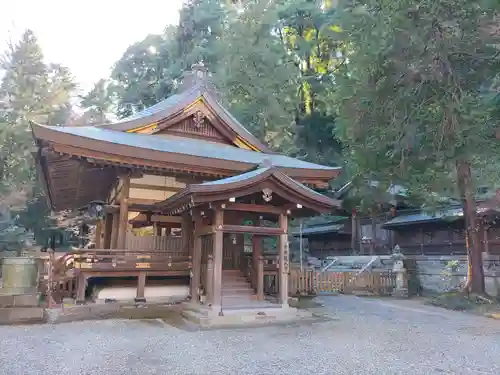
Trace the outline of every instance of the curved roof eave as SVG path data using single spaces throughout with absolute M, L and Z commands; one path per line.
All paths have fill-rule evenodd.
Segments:
M 272 179 L 285 187 L 294 191 L 297 195 L 302 196 L 305 202 L 309 201 L 317 205 L 323 206 L 325 210 L 339 208 L 341 207 L 341 202 L 319 193 L 294 180 L 275 167 L 263 167 L 243 174 L 214 181 L 198 184 L 194 184 L 190 185 L 178 193 L 162 202 L 158 203 L 158 207 L 162 209 L 174 209 L 181 205 L 192 196 L 209 194 L 226 193 L 230 194 L 233 192 L 254 186 L 267 180 Z
M 41 125 L 32 122 L 32 129 L 35 139 L 66 147 L 73 148 L 75 156 L 86 156 L 78 154 L 79 150 L 85 153 L 92 152 L 104 154 L 104 161 L 108 157 L 116 158 L 125 157 L 164 164 L 178 163 L 209 168 L 214 167 L 237 173 L 243 173 L 268 161 L 273 165 L 286 171 L 290 176 L 309 181 L 328 180 L 337 176 L 342 169 L 338 167 L 329 167 L 303 161 L 278 154 L 267 154 L 199 140 L 174 136 L 170 137 L 152 138 L 146 135 L 119 132 L 91 127 L 53 127 Z

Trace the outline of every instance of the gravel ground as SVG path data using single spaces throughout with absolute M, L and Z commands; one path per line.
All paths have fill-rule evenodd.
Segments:
M 126 375 L 142 375 L 157 374 L 166 375 L 215 374 L 219 375 L 272 374 L 335 374 L 362 375 L 405 374 L 500 374 L 500 321 L 451 312 L 412 303 L 339 296 L 322 298 L 324 312 L 335 319 L 321 323 L 232 330 L 192 331 L 166 326 L 159 322 L 135 321 L 105 321 L 36 326 L 0 327 L 0 375 L 63 375 L 67 374 Z

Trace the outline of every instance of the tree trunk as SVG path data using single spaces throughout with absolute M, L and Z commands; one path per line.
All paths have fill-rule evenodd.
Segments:
M 372 242 L 370 248 L 370 255 L 374 255 L 376 253 L 377 239 L 377 225 L 375 208 L 371 208 L 371 224 L 372 238 Z
M 466 242 L 468 259 L 468 264 L 469 270 L 467 283 L 472 293 L 480 294 L 484 294 L 485 290 L 483 265 L 482 258 L 482 248 L 479 236 L 479 223 L 477 217 L 475 194 L 472 181 L 471 172 L 471 167 L 469 161 L 459 161 L 457 164 L 457 181 L 461 197 L 465 223 Z

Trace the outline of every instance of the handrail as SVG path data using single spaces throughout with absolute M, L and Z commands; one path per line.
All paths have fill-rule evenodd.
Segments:
M 114 249 L 110 251 L 109 249 L 101 250 L 92 249 L 83 251 L 79 250 L 73 253 L 74 261 L 74 268 L 89 271 L 115 271 L 140 270 L 163 271 L 189 271 L 192 267 L 191 256 L 181 256 L 165 251 L 150 251 L 128 250 Z
M 336 263 L 338 262 L 338 258 L 334 258 L 332 261 L 321 269 L 320 272 L 324 272 L 328 270 L 330 268 Z
M 355 275 L 356 277 L 360 275 L 366 271 L 369 267 L 371 267 L 374 262 L 380 259 L 380 256 L 373 256 L 371 260 Z

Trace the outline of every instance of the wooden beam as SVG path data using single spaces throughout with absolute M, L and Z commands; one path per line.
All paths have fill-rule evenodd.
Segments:
M 182 217 L 180 216 L 171 216 L 157 215 L 153 215 L 151 216 L 151 220 L 152 222 L 165 223 L 181 223 L 182 221 Z
M 177 187 L 169 187 L 165 186 L 153 185 L 134 183 L 130 183 L 130 188 L 140 189 L 147 190 L 163 191 L 168 192 L 178 192 L 184 189 L 185 188 Z
M 235 211 L 242 212 L 265 213 L 278 215 L 286 213 L 286 208 L 278 207 L 270 205 L 247 204 L 239 203 L 222 203 L 226 206 L 222 207 L 225 210 Z
M 196 235 L 201 236 L 215 233 L 216 230 L 214 226 L 212 225 L 208 225 L 206 226 L 202 226 L 196 234 Z
M 135 205 L 152 205 L 156 203 L 160 202 L 160 200 L 151 199 L 135 198 L 130 198 L 129 197 L 128 202 L 130 206 Z
M 273 236 L 281 235 L 285 232 L 282 228 L 266 227 L 251 226 L 241 225 L 223 225 L 222 228 L 223 232 L 228 233 L 244 233 L 260 235 L 264 235 Z

